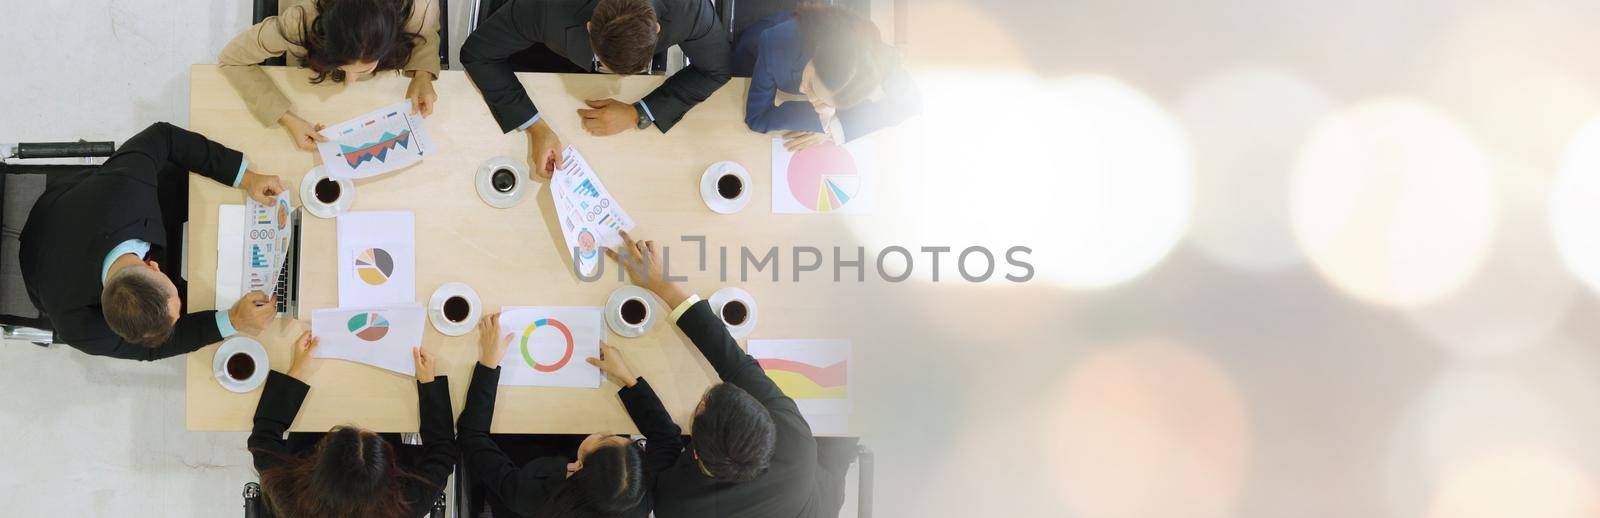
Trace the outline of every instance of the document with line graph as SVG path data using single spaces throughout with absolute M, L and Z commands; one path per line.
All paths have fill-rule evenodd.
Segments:
M 411 166 L 437 150 L 421 114 L 413 113 L 410 99 L 396 103 L 320 131 L 329 141 L 317 143 L 320 158 L 330 177 L 360 179 L 384 174 Z

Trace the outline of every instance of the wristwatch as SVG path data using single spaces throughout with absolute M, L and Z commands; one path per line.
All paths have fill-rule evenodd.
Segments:
M 648 128 L 653 122 L 644 106 L 643 101 L 640 101 L 633 104 L 636 111 L 637 117 L 636 128 L 642 130 Z

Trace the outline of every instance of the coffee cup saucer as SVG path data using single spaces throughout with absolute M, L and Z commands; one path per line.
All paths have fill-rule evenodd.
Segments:
M 223 342 L 214 355 L 213 365 L 214 377 L 223 388 L 236 393 L 245 393 L 253 391 L 261 385 L 267 377 L 270 366 L 264 346 L 258 341 L 252 338 L 243 336 L 236 336 Z M 237 352 L 242 352 L 250 356 L 255 361 L 255 370 L 247 380 L 234 380 L 227 375 L 225 365 L 227 359 Z
M 437 331 L 447 336 L 460 336 L 471 332 L 479 322 L 482 316 L 482 303 L 477 293 L 469 285 L 458 282 L 451 282 L 440 286 L 433 294 L 428 305 L 428 312 L 429 320 Z M 469 302 L 469 312 L 466 318 L 459 322 L 453 322 L 446 318 L 443 311 L 444 302 L 454 296 L 460 296 Z
M 612 292 L 605 306 L 604 311 L 606 323 L 614 333 L 625 338 L 636 338 L 648 332 L 660 318 L 661 309 L 655 302 L 652 294 L 642 288 L 632 285 L 625 285 Z M 630 298 L 639 298 L 646 304 L 648 309 L 645 321 L 637 326 L 631 325 L 622 320 L 620 316 L 620 309 L 623 303 Z
M 529 189 L 528 169 L 521 162 L 506 156 L 496 156 L 484 162 L 477 171 L 475 178 L 475 188 L 480 198 L 487 204 L 496 208 L 510 208 L 519 204 Z M 493 175 L 495 171 L 502 168 L 510 170 L 515 177 L 516 183 L 509 192 L 501 192 L 495 189 L 493 183 Z
M 741 302 L 746 306 L 748 314 L 744 322 L 738 325 L 730 325 L 724 320 L 731 335 L 736 339 L 744 338 L 750 335 L 756 325 L 758 313 L 756 303 L 752 295 L 743 289 L 729 286 L 718 290 L 710 298 L 711 307 L 720 320 L 724 306 L 729 302 L 737 300 Z
M 732 214 L 743 210 L 750 200 L 753 186 L 749 172 L 740 164 L 730 161 L 721 161 L 713 164 L 705 170 L 700 181 L 700 192 L 704 202 L 711 210 L 720 214 Z M 717 188 L 718 181 L 724 174 L 733 174 L 741 180 L 743 187 L 738 196 L 731 200 L 722 197 Z
M 343 178 L 333 179 L 340 187 L 340 197 L 335 203 L 331 204 L 326 203 L 317 198 L 315 191 L 315 185 L 325 178 L 329 178 L 323 165 L 317 165 L 307 172 L 301 181 L 300 198 L 302 206 L 313 215 L 320 218 L 328 219 L 349 211 L 353 205 L 355 198 L 355 185 L 352 180 Z

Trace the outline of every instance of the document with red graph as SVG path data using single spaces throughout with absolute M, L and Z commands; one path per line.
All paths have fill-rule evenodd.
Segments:
M 850 393 L 849 388 L 851 344 L 848 340 L 749 340 L 748 352 L 787 396 L 794 400 L 815 435 L 849 435 Z
M 396 103 L 325 129 L 320 132 L 329 141 L 316 144 L 326 172 L 332 177 L 358 179 L 381 175 L 414 165 L 437 150 L 420 114 L 412 112 L 411 100 L 403 100 Z

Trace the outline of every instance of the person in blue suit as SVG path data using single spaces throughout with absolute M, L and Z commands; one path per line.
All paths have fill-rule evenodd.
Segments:
M 746 123 L 750 129 L 761 133 L 782 132 L 787 150 L 794 151 L 829 141 L 843 143 L 902 122 L 921 111 L 920 96 L 909 74 L 903 69 L 895 49 L 882 41 L 877 27 L 852 11 L 832 6 L 803 3 L 798 9 L 763 18 L 742 32 L 734 44 L 733 74 L 752 78 L 747 99 Z

